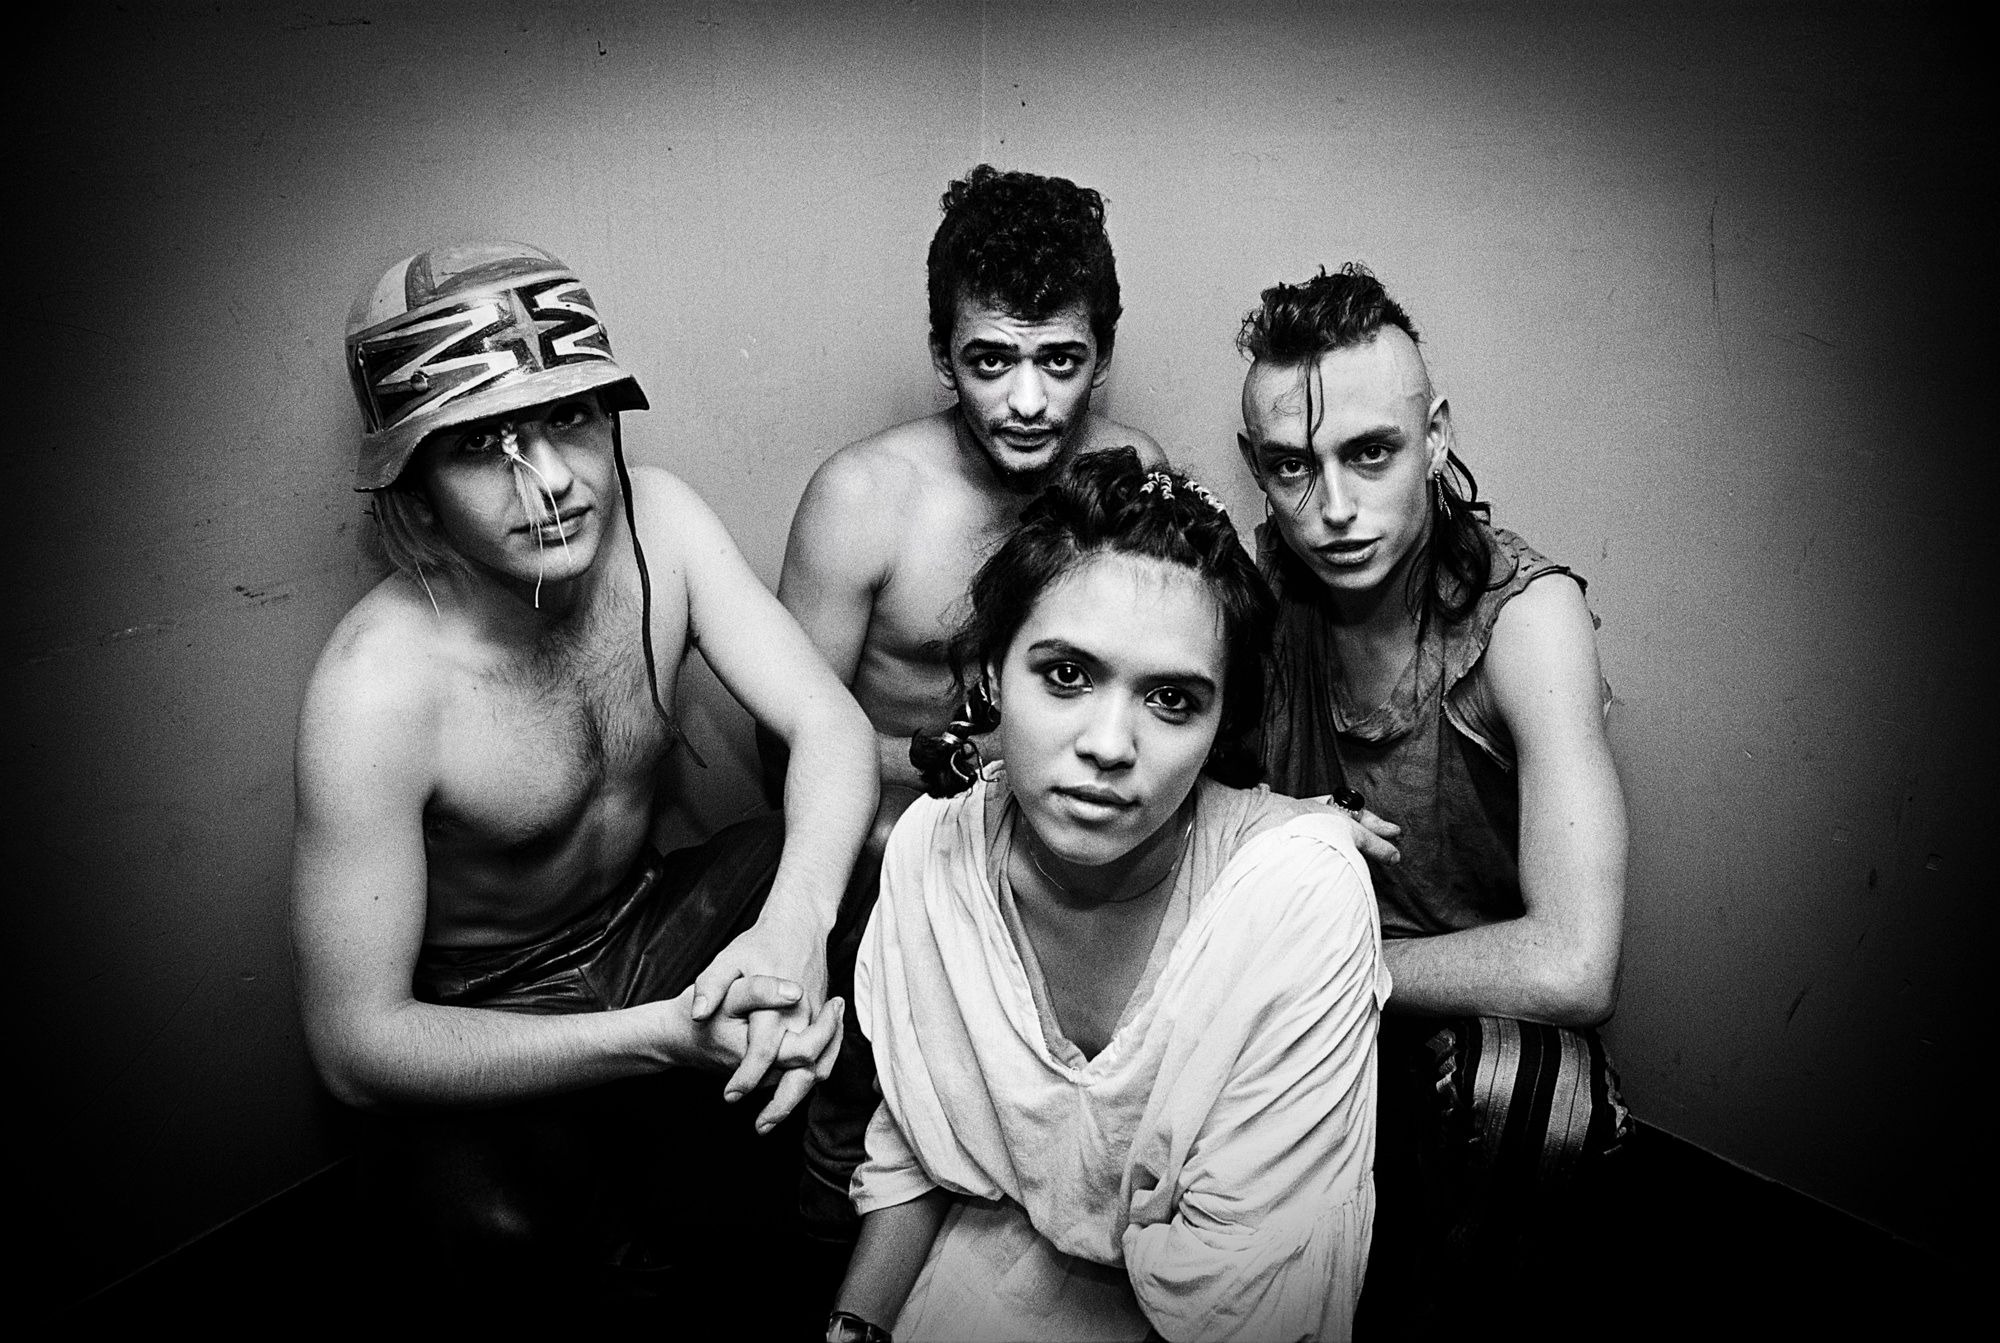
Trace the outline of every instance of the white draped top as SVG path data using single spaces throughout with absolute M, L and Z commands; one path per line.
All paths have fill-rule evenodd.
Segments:
M 997 770 L 957 799 L 921 799 L 904 814 L 885 851 L 880 897 L 863 939 L 856 979 L 857 1012 L 874 1049 L 882 1094 L 852 1191 L 862 1213 L 944 1188 L 960 1196 L 893 1331 L 900 1343 L 930 1338 L 1140 1338 L 1150 1325 L 1167 1339 L 1346 1339 L 1363 1278 L 1372 1223 L 1376 1023 L 1389 990 L 1369 876 L 1341 821 L 1315 805 L 1200 781 L 1188 855 L 1150 965 L 1108 1045 L 1088 1061 L 1060 1032 L 1003 879 L 990 869 L 995 827 L 1007 824 L 1004 775 Z

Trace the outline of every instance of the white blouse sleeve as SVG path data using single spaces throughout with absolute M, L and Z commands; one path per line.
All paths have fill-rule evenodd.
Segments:
M 876 1209 L 912 1201 L 936 1187 L 902 1133 L 886 1103 L 878 1103 L 866 1130 L 866 1160 L 856 1169 L 849 1191 L 859 1214 L 864 1215 Z
M 1315 819 L 1299 819 L 1251 842 L 1223 872 L 1198 935 L 1206 938 L 1198 971 L 1181 987 L 1179 1036 L 1190 1037 L 1170 1051 L 1146 1126 L 1158 1139 L 1136 1143 L 1130 1222 L 1122 1240 L 1127 1270 L 1144 1313 L 1167 1340 L 1347 1338 L 1365 1267 L 1372 1221 L 1376 1030 L 1387 990 L 1372 892 L 1365 868 L 1346 841 Z

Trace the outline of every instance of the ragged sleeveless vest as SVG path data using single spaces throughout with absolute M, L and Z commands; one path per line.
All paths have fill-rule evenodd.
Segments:
M 1510 919 L 1523 914 L 1517 859 L 1519 811 L 1512 742 L 1480 685 L 1480 664 L 1501 608 L 1535 579 L 1566 573 L 1582 587 L 1585 581 L 1506 530 L 1486 528 L 1492 558 L 1487 590 L 1467 617 L 1455 623 L 1433 620 L 1386 704 L 1356 705 L 1346 696 L 1332 631 L 1333 613 L 1318 581 L 1279 561 L 1282 542 L 1268 523 L 1258 530 L 1260 562 L 1279 594 L 1280 612 L 1260 750 L 1271 788 L 1296 796 L 1327 795 L 1344 782 L 1364 793 L 1368 808 L 1402 827 L 1398 865 L 1370 864 L 1386 937 L 1428 936 Z

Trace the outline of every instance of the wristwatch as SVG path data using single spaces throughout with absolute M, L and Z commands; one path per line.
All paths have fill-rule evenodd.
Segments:
M 834 1310 L 828 1317 L 825 1336 L 826 1343 L 894 1343 L 890 1332 L 848 1311 Z

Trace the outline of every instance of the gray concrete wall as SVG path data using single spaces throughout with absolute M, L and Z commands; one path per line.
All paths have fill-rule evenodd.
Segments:
M 715 3 L 74 6 L 25 38 L 13 78 L 11 250 L 15 581 L 0 629 L 9 939 L 25 1014 L 18 1093 L 42 1145 L 27 1166 L 51 1294 L 70 1297 L 132 1269 L 325 1165 L 347 1140 L 301 1052 L 284 919 L 293 713 L 319 642 L 374 574 L 349 480 L 356 418 L 340 368 L 340 325 L 355 290 L 395 257 L 458 234 L 537 240 L 580 267 L 657 409 L 628 423 L 632 453 L 688 476 L 774 581 L 791 510 L 813 466 L 845 440 L 941 404 L 925 361 L 922 257 L 944 183 L 979 160 L 1070 175 L 1106 192 L 1128 302 L 1108 404 L 1223 492 L 1247 525 L 1256 501 L 1234 462 L 1235 323 L 1263 284 L 1348 258 L 1366 259 L 1415 313 L 1496 516 L 1590 576 L 1636 829 L 1624 1001 L 1611 1033 L 1634 1110 L 1660 1126 L 1918 1241 L 1951 1251 L 1961 1145 L 1934 1136 L 1965 1104 L 1971 957 L 1993 923 L 1973 889 L 1995 735 L 1974 700 L 1993 649 L 1972 577 L 1996 474 L 1977 397 L 1972 320 L 1992 288 L 1974 256 L 1970 184 L 1992 176 L 1960 33 L 1873 7 Z M 713 764 L 675 825 L 694 832 L 754 806 L 748 725 L 697 673 L 694 732 Z

